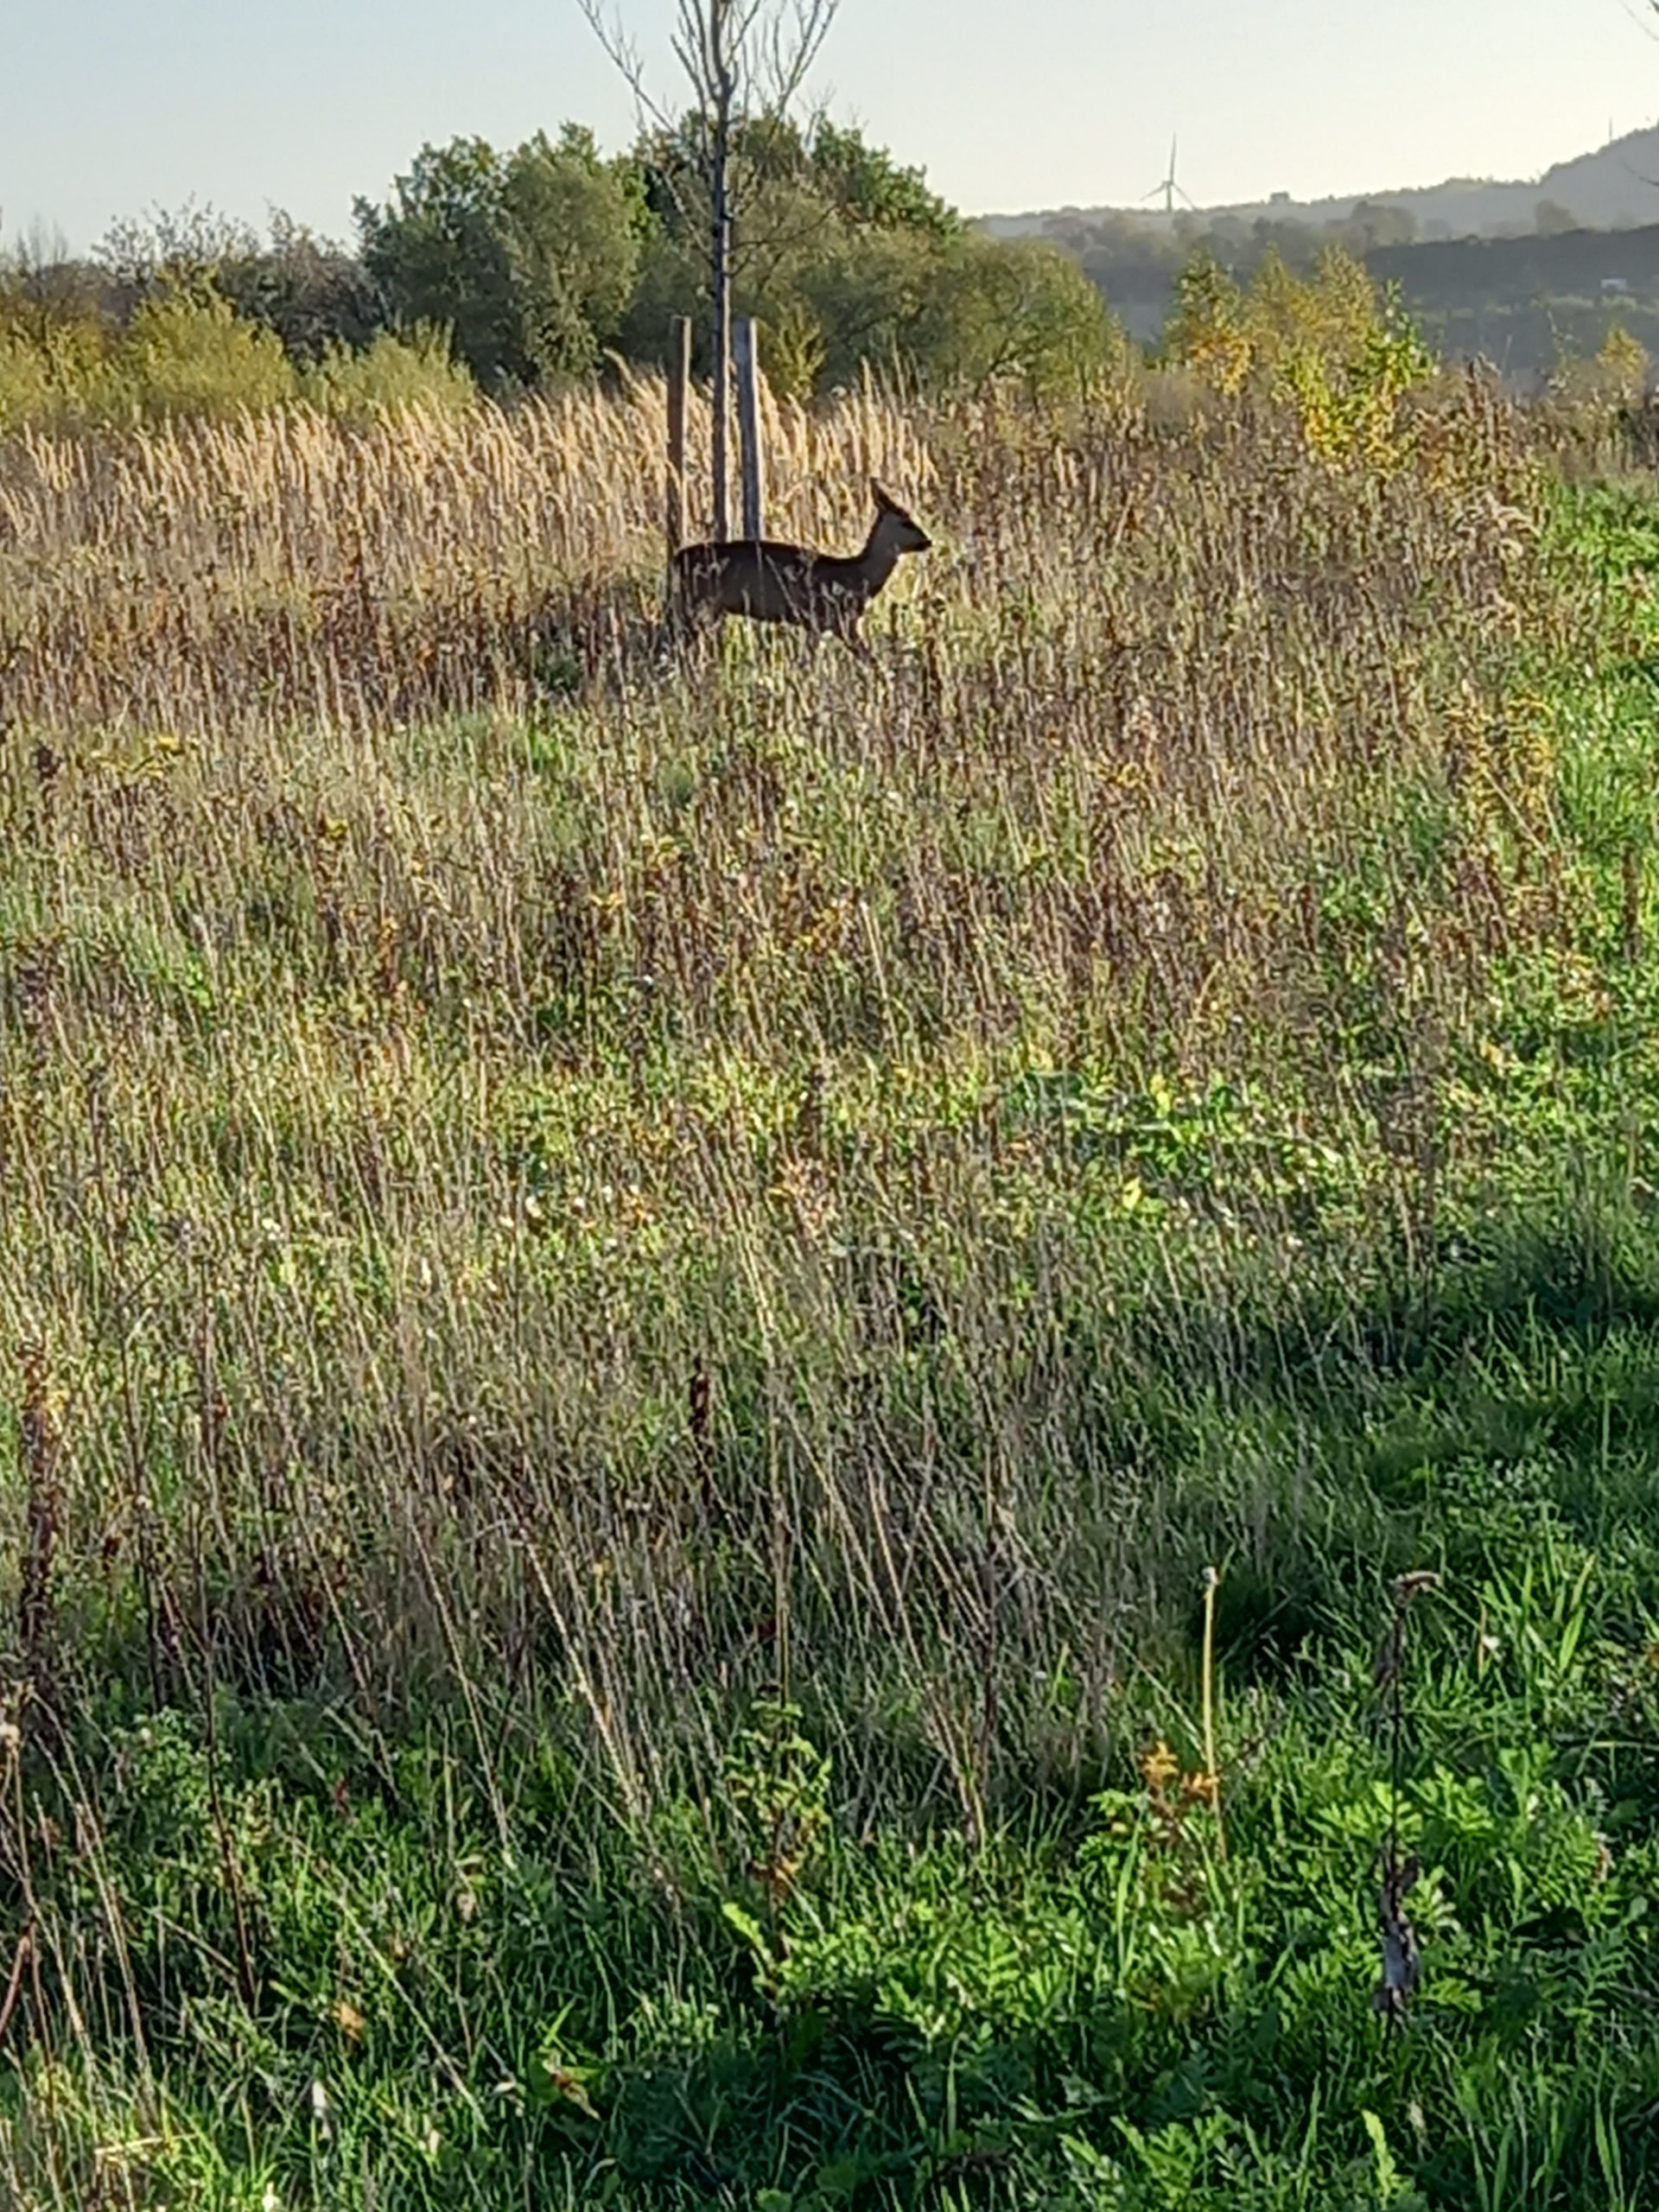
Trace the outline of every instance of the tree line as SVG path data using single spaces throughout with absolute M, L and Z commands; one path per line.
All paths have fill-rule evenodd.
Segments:
M 32 346 L 35 382 L 126 344 L 135 325 L 179 340 L 190 308 L 211 320 L 220 353 L 237 346 L 273 375 L 276 347 L 293 376 L 346 386 L 365 358 L 465 370 L 480 391 L 504 398 L 602 374 L 608 357 L 647 365 L 663 359 L 671 317 L 685 313 L 709 329 L 709 192 L 698 115 L 691 114 L 609 156 L 575 123 L 505 149 L 475 137 L 423 146 L 382 197 L 356 201 L 354 244 L 331 242 L 279 214 L 264 234 L 198 208 L 117 225 L 83 264 L 13 254 L 0 281 L 0 427 L 8 381 L 21 390 L 22 353 Z M 1099 291 L 1072 257 L 1047 240 L 995 241 L 974 229 L 912 168 L 830 119 L 770 118 L 740 119 L 734 151 L 744 192 L 731 269 L 734 311 L 758 318 L 763 364 L 775 390 L 804 399 L 854 381 L 867 365 L 928 391 L 973 385 L 1011 375 L 1043 391 L 1077 390 L 1120 358 L 1123 343 Z

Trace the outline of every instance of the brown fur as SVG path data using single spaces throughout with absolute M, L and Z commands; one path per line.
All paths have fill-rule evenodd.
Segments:
M 928 550 L 931 541 L 909 515 L 877 485 L 871 485 L 878 514 L 864 548 L 858 555 L 841 557 L 773 540 L 708 543 L 682 548 L 673 558 L 674 601 L 677 620 L 687 629 L 711 629 L 732 613 L 766 622 L 793 624 L 820 636 L 834 634 L 861 657 L 870 658 L 859 626 L 868 606 L 885 586 L 902 553 Z

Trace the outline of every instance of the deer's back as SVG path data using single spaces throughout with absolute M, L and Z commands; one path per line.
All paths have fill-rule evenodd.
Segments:
M 738 613 L 760 620 L 817 623 L 829 620 L 850 600 L 859 599 L 859 563 L 825 556 L 782 541 L 759 540 L 695 545 L 679 550 L 674 559 L 679 592 L 689 605 L 723 614 Z

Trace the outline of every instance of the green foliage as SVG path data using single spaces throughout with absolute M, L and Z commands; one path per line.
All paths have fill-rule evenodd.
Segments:
M 298 388 L 295 370 L 274 334 L 239 317 L 230 302 L 207 283 L 192 287 L 168 286 L 139 303 L 124 330 L 111 334 L 99 321 L 86 318 L 31 330 L 16 324 L 0 329 L 0 423 L 11 428 L 26 422 L 66 426 L 156 420 L 178 416 L 222 417 L 264 410 L 294 398 Z
M 26 424 L 51 419 L 59 411 L 66 389 L 73 390 L 85 375 L 86 351 L 95 359 L 101 347 L 97 333 L 90 333 L 91 346 L 54 339 L 43 343 L 14 328 L 0 328 L 0 433 L 12 431 Z
M 321 238 L 280 212 L 271 218 L 268 243 L 219 261 L 214 270 L 214 283 L 242 315 L 276 333 L 291 360 L 302 368 L 315 366 L 327 353 L 360 353 L 372 346 L 385 328 L 385 303 L 365 264 L 342 246 Z
M 416 327 L 404 336 L 384 331 L 359 352 L 334 341 L 326 346 L 315 365 L 301 372 L 300 389 L 303 397 L 329 414 L 365 420 L 404 408 L 424 408 L 451 414 L 466 410 L 478 402 L 478 390 L 467 369 L 452 357 L 445 334 Z
M 1616 395 L 1627 404 L 1640 400 L 1647 388 L 1649 364 L 1647 350 L 1618 322 L 1611 324 L 1598 352 L 1597 363 Z
M 1219 393 L 1233 396 L 1250 388 L 1288 400 L 1296 409 L 1309 449 L 1331 462 L 1354 461 L 1378 474 L 1399 465 L 1404 455 L 1401 402 L 1433 374 L 1433 360 L 1394 293 L 1382 295 L 1360 263 L 1338 248 L 1324 251 L 1309 278 L 1297 276 L 1275 251 L 1268 253 L 1245 290 L 1208 257 L 1198 257 L 1181 272 L 1175 314 L 1165 337 L 1165 359 L 1192 371 Z
M 1546 1526 L 1516 1581 L 1453 1588 L 1424 1617 L 1408 1684 L 1410 1760 L 1395 1799 L 1360 1620 L 1322 1648 L 1318 1689 L 1236 1700 L 1224 1740 L 1229 1850 L 1163 1745 L 1096 1798 L 1071 1836 L 1005 1830 L 972 1853 L 947 1834 L 857 1840 L 836 1815 L 828 1768 L 786 1707 L 764 1713 L 733 1747 L 726 1783 L 756 1884 L 753 1907 L 714 1887 L 665 1821 L 653 1849 L 673 1898 L 642 1885 L 614 1832 L 569 1852 L 570 1773 L 548 1765 L 528 1779 L 504 1840 L 454 1736 L 437 1719 L 381 1773 L 346 1734 L 302 1710 L 219 1704 L 213 1735 L 172 1712 L 116 1725 L 83 1758 L 79 1821 L 96 1853 L 56 1853 L 35 1866 L 37 1925 L 119 1924 L 122 1977 L 172 2098 L 170 2126 L 133 2145 L 137 2173 L 209 2203 L 251 2202 L 267 2176 L 308 2190 L 366 2164 L 415 2202 L 467 2176 L 484 2204 L 525 2177 L 543 2200 L 672 2207 L 715 2185 L 753 2204 L 927 2206 L 950 2177 L 1007 2205 L 1205 2209 L 1539 2203 L 1599 2212 L 1615 2163 L 1631 2203 L 1659 2178 L 1651 2138 L 1631 2124 L 1650 2093 L 1659 1962 L 1647 1904 L 1659 1865 L 1651 1792 L 1612 1740 L 1586 1750 L 1611 1683 L 1625 1686 L 1621 1740 L 1659 1719 L 1650 1661 L 1580 1555 Z M 1390 1823 L 1426 1868 L 1412 1897 L 1426 1971 L 1403 2025 L 1377 2017 L 1372 1854 Z M 101 2051 L 104 2096 L 138 2098 L 137 2053 L 117 2036 Z M 42 1827 L 69 1817 L 47 1776 L 30 1774 Z M 34 2058 L 8 2094 L 42 2097 L 45 2062 Z M 1560 1747 L 1535 1732 L 1548 1697 Z
M 827 118 L 819 118 L 813 128 L 806 152 L 815 190 L 849 224 L 855 226 L 928 235 L 942 241 L 962 233 L 962 218 L 927 186 L 923 170 L 899 164 L 887 150 L 871 146 L 856 130 L 839 127 Z
M 526 357 L 538 378 L 589 373 L 597 366 L 601 346 L 617 330 L 633 292 L 643 217 L 629 165 L 602 162 L 588 130 L 567 124 L 555 146 L 540 133 L 507 162 L 503 199 L 507 251 L 512 281 L 523 302 Z
M 451 410 L 471 404 L 476 390 L 440 334 L 418 327 L 404 337 L 382 328 L 378 298 L 362 266 L 279 213 L 266 244 L 209 211 L 186 210 L 115 227 L 100 245 L 101 267 L 130 300 L 123 321 L 111 308 L 107 287 L 95 272 L 70 264 L 49 270 L 0 272 L 0 429 L 29 423 L 63 429 L 185 416 L 212 417 L 264 411 L 301 397 L 333 413 L 365 416 L 412 404 Z
M 1253 365 L 1253 351 L 1247 328 L 1244 297 L 1235 280 L 1209 255 L 1197 255 L 1183 268 L 1178 283 L 1176 311 L 1164 338 L 1164 358 L 1193 370 L 1218 391 L 1230 394 L 1242 391 Z
M 779 255 L 810 249 L 816 233 L 874 231 L 928 238 L 940 243 L 963 233 L 963 219 L 927 186 L 923 171 L 901 165 L 885 149 L 872 146 L 859 131 L 819 116 L 805 130 L 787 118 L 738 118 L 729 157 L 735 204 L 746 213 L 752 236 L 746 241 L 741 221 L 734 244 L 739 276 L 772 264 Z M 708 120 L 691 111 L 671 128 L 645 133 L 631 156 L 647 207 L 664 232 L 708 255 Z
M 607 349 L 657 360 L 672 316 L 691 312 L 705 352 L 710 320 L 705 124 L 693 114 L 613 161 L 575 124 L 503 152 L 476 137 L 423 147 L 384 202 L 357 201 L 358 258 L 278 214 L 265 240 L 208 207 L 116 225 L 99 249 L 107 295 L 46 316 L 20 315 L 17 290 L 0 294 L 0 423 L 75 422 L 272 406 L 300 392 L 335 411 L 382 409 L 415 393 L 448 406 L 465 395 L 436 360 L 436 332 L 477 383 L 498 397 L 596 376 Z M 1125 371 L 1128 349 L 1095 290 L 1069 258 L 1044 244 L 998 245 L 973 231 L 910 168 L 849 128 L 743 118 L 734 142 L 735 306 L 760 321 L 763 363 L 781 395 L 804 399 L 855 382 L 868 366 L 938 393 L 1014 380 L 1041 397 L 1072 397 Z
M 303 400 L 332 414 L 365 419 L 403 407 L 421 406 L 453 413 L 474 403 L 477 389 L 440 334 L 417 328 L 404 338 L 385 331 L 361 350 L 327 339 L 315 360 L 296 366 L 272 329 L 240 314 L 211 283 L 166 286 L 138 304 L 124 330 L 112 332 L 93 317 L 54 321 L 40 327 L 0 321 L 0 430 L 25 424 L 70 429 L 181 417 L 226 418 Z
M 734 158 L 741 213 L 734 245 L 734 305 L 760 321 L 764 365 L 783 393 L 800 397 L 855 382 L 864 365 L 897 373 L 915 388 L 944 392 L 1014 378 L 1042 396 L 1073 396 L 1122 369 L 1126 348 L 1097 292 L 1066 256 L 1037 241 L 1004 245 L 972 231 L 911 171 L 851 132 L 821 121 L 806 135 L 786 124 L 746 125 L 739 133 Z M 701 170 L 702 129 L 690 117 L 675 132 L 650 137 L 635 155 L 656 223 L 626 332 L 631 349 L 649 355 L 659 347 L 669 315 L 696 302 L 701 327 L 709 318 L 707 194 Z
M 1533 234 L 1407 238 L 1399 210 L 1360 202 L 1349 219 L 1321 224 L 1271 215 L 1211 218 L 1183 212 L 1172 221 L 1149 213 L 1057 213 L 1044 219 L 1043 231 L 1077 258 L 1099 289 L 1141 328 L 1164 327 L 1179 310 L 1179 270 L 1196 259 L 1210 260 L 1246 287 L 1268 257 L 1277 256 L 1299 276 L 1311 276 L 1322 252 L 1335 246 L 1363 260 L 1379 285 L 1395 284 L 1436 351 L 1446 358 L 1498 361 L 1517 385 L 1551 373 L 1564 340 L 1578 355 L 1592 357 L 1614 312 L 1651 351 L 1659 351 L 1659 269 L 1649 232 L 1607 233 L 1580 227 L 1560 208 L 1543 200 Z M 1603 278 L 1620 276 L 1628 288 L 1610 302 L 1600 292 Z
M 423 149 L 386 204 L 356 203 L 364 261 L 399 319 L 451 330 L 455 352 L 482 383 L 497 389 L 592 372 L 632 296 L 639 258 L 642 213 L 627 165 L 604 162 L 586 130 L 567 124 L 556 143 L 541 133 L 504 156 L 479 138 Z
M 95 249 L 95 264 L 113 286 L 118 298 L 135 303 L 170 293 L 198 294 L 207 289 L 232 303 L 240 315 L 275 333 L 296 365 L 312 365 L 329 346 L 363 348 L 385 324 L 384 304 L 367 270 L 340 245 L 321 238 L 280 210 L 272 213 L 267 239 L 213 210 L 188 203 L 181 209 L 114 224 Z
M 926 285 L 912 361 L 924 383 L 976 389 L 1004 378 L 1015 378 L 1036 397 L 1076 397 L 1090 391 L 1124 360 L 1125 349 L 1099 293 L 1070 259 L 1052 245 L 1033 241 L 999 242 L 976 238 L 962 241 L 948 251 Z
M 833 1764 L 802 1732 L 800 1708 L 785 1701 L 763 1700 L 749 1726 L 742 1731 L 726 1764 L 725 1785 L 741 1826 L 747 1874 L 760 1891 L 771 1917 L 810 1871 L 830 1822 L 830 1795 Z
M 269 408 L 291 397 L 296 391 L 295 372 L 276 335 L 239 318 L 231 302 L 209 288 L 192 293 L 178 289 L 146 301 L 137 308 L 109 362 L 110 379 L 99 411 L 111 414 L 128 408 L 140 416 L 178 415 L 220 416 Z
M 23 258 L 0 261 L 0 435 L 23 424 L 60 420 L 100 371 L 111 339 L 94 290 L 83 271 L 72 268 L 38 270 Z

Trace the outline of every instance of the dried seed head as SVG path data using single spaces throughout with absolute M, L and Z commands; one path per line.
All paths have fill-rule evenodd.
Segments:
M 1403 1611 L 1417 1595 L 1427 1590 L 1440 1588 L 1442 1578 L 1438 1572 L 1431 1570 L 1418 1570 L 1402 1574 L 1396 1578 L 1391 1586 L 1392 1598 L 1396 1607 Z

